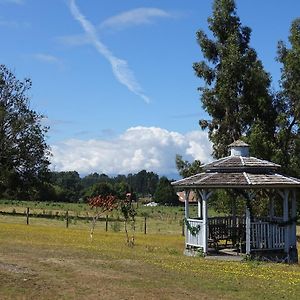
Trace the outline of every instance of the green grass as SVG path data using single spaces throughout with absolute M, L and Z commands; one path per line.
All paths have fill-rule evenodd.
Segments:
M 46 226 L 65 227 L 65 216 L 67 209 L 70 216 L 75 217 L 70 222 L 69 226 L 88 230 L 91 224 L 87 221 L 81 221 L 75 216 L 85 217 L 89 217 L 93 216 L 93 210 L 85 203 L 34 202 L 32 201 L 5 200 L 0 200 L 0 211 L 7 212 L 12 212 L 23 213 L 25 216 L 16 216 L 12 217 L 8 216 L 2 216 L 2 222 L 23 224 L 26 222 L 25 211 L 28 206 L 30 209 L 30 213 L 34 215 L 41 214 L 56 216 L 56 218 L 50 220 L 32 217 L 30 219 L 30 224 Z M 172 207 L 165 206 L 147 207 L 139 204 L 137 208 L 136 227 L 136 231 L 142 233 L 144 232 L 144 218 L 147 217 L 147 233 L 172 234 L 182 234 L 182 222 L 184 215 L 184 206 Z M 108 231 L 123 230 L 123 223 L 118 224 L 118 221 L 109 221 Z M 122 219 L 120 212 L 114 211 L 108 214 L 110 219 Z M 191 204 L 190 209 L 190 213 L 191 217 L 197 215 L 197 206 Z M 105 223 L 103 220 L 98 222 L 97 227 L 103 230 L 105 229 Z M 215 216 L 216 214 L 213 210 L 209 210 L 209 216 Z M 105 214 L 103 214 L 102 218 L 105 218 Z
M 85 212 L 90 210 L 89 206 L 85 203 L 72 203 L 52 202 L 48 202 L 30 201 L 8 200 L 2 200 L 4 199 L 0 200 L 0 210 L 5 211 L 10 211 L 14 208 L 17 212 L 21 212 L 23 211 L 28 207 L 32 210 L 41 211 L 43 210 L 48 211 L 52 210 L 53 211 L 61 211 L 65 212 L 67 210 L 71 212 L 74 212 L 74 214 L 79 213 L 85 213 Z
M 156 233 L 163 234 L 176 234 L 180 235 L 182 231 L 182 219 L 166 218 L 161 219 L 151 218 L 147 218 L 147 234 L 152 234 Z M 32 217 L 28 220 L 30 225 L 41 226 L 49 226 L 62 228 L 66 228 L 66 220 L 62 217 L 58 217 L 53 219 L 39 218 Z M 0 215 L 0 220 L 2 223 L 15 224 L 26 224 L 26 217 L 22 216 Z M 69 228 L 76 229 L 82 229 L 88 231 L 91 226 L 91 222 L 74 218 L 69 221 Z M 108 221 L 108 232 L 123 231 L 124 225 L 122 221 Z M 144 217 L 136 217 L 136 233 L 144 233 Z M 105 220 L 100 220 L 102 221 L 97 221 L 96 228 L 100 231 L 105 231 Z
M 93 242 L 89 240 L 88 228 L 83 224 L 66 229 L 56 224 L 54 220 L 49 220 L 50 224 L 33 224 L 28 226 L 23 224 L 11 224 L 9 219 L 4 220 L 0 215 L 0 299 L 184 299 L 298 299 L 300 292 L 300 265 L 292 265 L 250 262 L 230 262 L 206 260 L 199 257 L 193 258 L 183 256 L 184 239 L 178 234 L 137 234 L 136 245 L 132 248 L 126 246 L 124 234 L 112 232 L 107 233 L 100 228 L 96 230 Z
M 88 212 L 91 212 L 91 208 L 85 203 L 73 203 L 51 202 L 26 201 L 12 200 L 5 200 L 1 199 L 0 202 L 0 211 L 11 211 L 14 209 L 18 212 L 23 212 L 28 206 L 31 211 L 41 212 L 42 211 L 56 211 L 65 213 L 68 210 L 70 214 L 77 215 L 84 215 Z M 183 218 L 184 214 L 184 206 L 178 206 L 172 207 L 166 206 L 148 207 L 138 204 L 137 209 L 138 216 L 146 216 L 154 218 L 166 218 L 170 217 L 175 218 Z M 197 205 L 190 205 L 190 213 L 191 217 L 196 216 L 197 212 Z M 219 215 L 214 211 L 209 208 L 209 215 L 214 216 Z

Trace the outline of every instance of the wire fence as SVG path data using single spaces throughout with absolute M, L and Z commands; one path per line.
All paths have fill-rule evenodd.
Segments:
M 75 213 L 71 211 L 34 210 L 30 210 L 29 208 L 26 208 L 22 211 L 13 209 L 9 211 L 0 211 L 0 222 L 33 225 L 57 226 L 67 228 L 91 228 L 93 217 L 92 213 L 85 212 L 82 214 Z M 165 234 L 184 234 L 184 220 L 179 216 L 172 216 L 157 218 L 149 216 L 137 216 L 135 219 L 135 230 L 137 233 L 150 234 L 158 233 Z M 98 218 L 96 226 L 97 230 L 101 230 L 109 232 L 119 232 L 124 230 L 124 219 L 118 216 L 110 215 L 103 215 Z

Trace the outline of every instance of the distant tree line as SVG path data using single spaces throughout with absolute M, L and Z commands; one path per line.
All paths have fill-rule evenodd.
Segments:
M 118 175 L 114 177 L 110 177 L 106 174 L 92 173 L 81 178 L 78 172 L 74 171 L 56 172 L 49 172 L 49 184 L 50 190 L 45 193 L 41 198 L 52 200 L 68 202 L 73 202 L 84 201 L 89 197 L 100 195 L 114 194 L 119 196 L 124 195 L 129 192 L 136 194 L 139 197 L 152 197 L 156 190 L 157 185 L 159 181 L 159 176 L 152 172 L 147 172 L 145 169 L 136 174 Z
M 178 196 L 171 185 L 171 181 L 164 176 L 160 177 L 156 173 L 143 170 L 135 174 L 121 175 L 110 177 L 105 174 L 92 173 L 81 178 L 77 171 L 48 172 L 47 177 L 43 183 L 27 194 L 25 199 L 13 189 L 6 189 L 6 192 L 1 195 L 1 198 L 5 198 L 25 200 L 63 202 L 87 202 L 89 198 L 94 197 L 99 195 L 104 196 L 112 195 L 120 199 L 124 199 L 127 193 L 131 193 L 133 201 L 137 201 L 141 198 L 147 198 L 160 204 L 173 205 L 178 205 Z

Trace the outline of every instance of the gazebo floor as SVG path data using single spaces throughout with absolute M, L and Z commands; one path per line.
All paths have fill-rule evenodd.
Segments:
M 236 249 L 232 248 L 228 248 L 216 250 L 215 248 L 208 248 L 208 252 L 207 255 L 203 258 L 208 259 L 216 260 L 233 261 L 241 261 L 244 259 L 244 255 L 237 252 Z M 199 249 L 194 247 L 185 248 L 184 255 L 189 256 L 199 256 L 201 252 L 198 252 Z
M 214 250 L 216 249 L 210 248 L 208 250 L 208 254 L 209 255 L 205 256 L 205 259 L 219 260 L 228 261 L 242 261 L 244 258 L 244 256 L 236 252 L 236 249 L 230 248 L 228 248 L 222 249 L 218 251 Z

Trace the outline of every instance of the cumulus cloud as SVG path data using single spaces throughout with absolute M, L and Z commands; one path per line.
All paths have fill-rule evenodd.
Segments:
M 100 140 L 92 139 L 87 141 L 79 139 L 71 139 L 52 145 L 52 168 L 57 171 L 76 170 L 81 174 L 85 174 L 93 172 L 103 172 L 107 174 L 125 174 L 137 172 L 143 169 L 161 174 L 176 174 L 175 158 L 176 154 L 181 154 L 184 158 L 191 161 L 197 159 L 204 163 L 210 162 L 212 149 L 206 132 L 199 131 L 195 131 L 184 134 L 156 127 L 143 127 L 139 126 L 127 129 L 125 132 L 116 138 L 109 140 Z
M 141 98 L 148 104 L 151 100 L 144 94 L 141 87 L 137 81 L 135 77 L 126 60 L 121 59 L 117 57 L 109 50 L 107 46 L 102 43 L 98 37 L 96 28 L 94 26 L 80 11 L 76 4 L 75 0 L 70 0 L 70 10 L 73 16 L 80 24 L 85 32 L 87 36 L 89 41 L 102 56 L 108 60 L 111 65 L 113 73 L 118 81 L 125 86 L 132 92 Z

